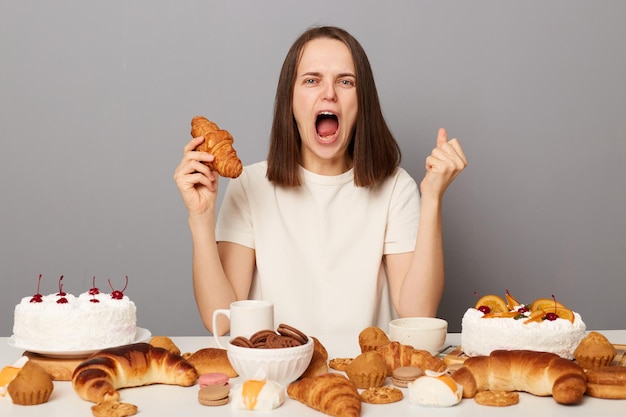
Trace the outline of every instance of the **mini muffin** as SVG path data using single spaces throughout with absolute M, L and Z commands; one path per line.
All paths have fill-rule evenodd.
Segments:
M 7 390 L 13 402 L 19 405 L 35 405 L 47 402 L 54 388 L 51 376 L 39 365 L 31 361 L 27 361 L 13 380 L 8 385 Z
M 606 366 L 610 365 L 617 353 L 615 348 L 605 336 L 597 332 L 590 332 L 580 343 L 574 352 L 574 356 L 579 365 L 586 369 L 602 366 Z
M 370 326 L 361 331 L 358 338 L 359 345 L 362 353 L 375 350 L 377 347 L 385 345 L 391 342 L 387 335 L 383 330 L 379 328 L 374 326 Z
M 379 387 L 384 384 L 387 374 L 387 366 L 381 355 L 374 351 L 367 351 L 356 357 L 346 368 L 346 373 L 349 379 L 360 389 L 365 389 L 373 387 Z

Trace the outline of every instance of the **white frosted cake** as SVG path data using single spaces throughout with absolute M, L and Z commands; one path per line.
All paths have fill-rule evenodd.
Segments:
M 99 349 L 133 343 L 136 335 L 136 305 L 120 291 L 114 291 L 110 294 L 100 292 L 93 287 L 89 292 L 82 293 L 78 297 L 61 291 L 55 294 L 24 297 L 14 310 L 13 338 L 15 346 L 28 350 L 48 352 L 72 352 Z
M 566 359 L 573 359 L 575 350 L 586 334 L 586 326 L 579 314 L 572 311 L 568 314 L 570 319 L 553 316 L 546 320 L 545 314 L 534 314 L 535 319 L 530 319 L 534 311 L 527 306 L 519 305 L 509 306 L 509 311 L 497 313 L 490 316 L 489 312 L 480 311 L 477 306 L 466 311 L 462 319 L 461 344 L 462 351 L 468 356 L 477 356 L 488 355 L 494 350 L 529 350 L 555 353 Z

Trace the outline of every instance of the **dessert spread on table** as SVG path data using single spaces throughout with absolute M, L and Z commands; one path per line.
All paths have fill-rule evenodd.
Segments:
M 539 396 L 550 396 L 559 404 L 577 404 L 584 395 L 610 399 L 626 399 L 626 366 L 614 363 L 619 350 L 599 332 L 586 332 L 580 316 L 552 298 L 539 299 L 528 305 L 520 303 L 507 291 L 505 299 L 492 295 L 484 296 L 464 315 L 460 355 L 440 357 L 389 339 L 385 331 L 377 327 L 362 329 L 357 341 L 361 353 L 353 357 L 330 357 L 322 341 L 283 323 L 276 330 L 262 329 L 249 338 L 234 338 L 231 344 L 251 349 L 291 349 L 313 341 L 313 354 L 307 368 L 299 378 L 285 386 L 270 379 L 241 378 L 230 362 L 226 349 L 208 347 L 184 354 L 168 336 L 155 336 L 147 343 L 122 343 L 116 347 L 101 349 L 80 361 L 73 370 L 71 381 L 75 393 L 89 403 L 94 416 L 120 417 L 136 414 L 141 406 L 122 402 L 119 389 L 154 384 L 169 384 L 187 387 L 197 386 L 197 404 L 212 407 L 229 406 L 236 409 L 271 411 L 289 401 L 296 401 L 325 414 L 340 417 L 358 417 L 364 404 L 380 405 L 403 401 L 422 407 L 449 407 L 469 399 L 486 406 L 510 406 L 519 403 L 519 391 Z M 26 354 L 18 362 L 5 366 L 0 374 L 0 395 L 9 395 L 14 403 L 36 405 L 47 401 L 53 389 L 53 377 Z M 559 343 L 556 353 L 547 336 L 528 342 L 500 346 L 485 338 L 497 329 L 510 335 L 537 334 L 554 331 L 567 343 Z M 59 281 L 59 295 L 28 297 L 35 300 L 69 298 L 63 291 Z M 471 332 L 482 334 L 483 343 L 477 343 Z M 99 294 L 88 294 L 93 300 Z M 79 299 L 70 297 L 69 302 Z

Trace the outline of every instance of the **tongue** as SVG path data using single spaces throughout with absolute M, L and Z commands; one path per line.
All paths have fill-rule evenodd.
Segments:
M 325 137 L 333 134 L 337 131 L 338 127 L 338 121 L 332 118 L 326 118 L 319 121 L 317 125 L 317 132 L 321 137 Z

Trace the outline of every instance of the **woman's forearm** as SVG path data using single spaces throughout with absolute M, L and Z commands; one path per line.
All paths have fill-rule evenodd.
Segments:
M 194 295 L 203 324 L 210 331 L 221 335 L 227 331 L 227 326 L 222 322 L 218 329 L 213 329 L 212 322 L 213 311 L 220 308 L 228 308 L 229 304 L 236 299 L 234 291 L 222 267 L 215 237 L 214 217 L 202 218 L 189 217 L 189 223 L 192 239 L 192 275 Z
M 442 228 L 442 222 L 441 199 L 433 197 L 424 197 L 421 201 L 419 222 L 415 248 L 406 276 L 402 283 L 397 307 L 399 316 L 435 316 L 443 293 L 445 279 Z

